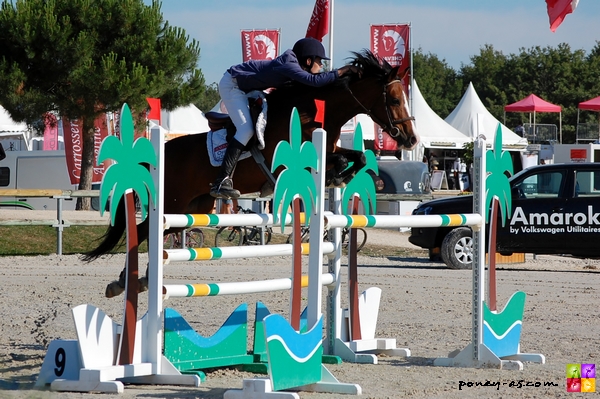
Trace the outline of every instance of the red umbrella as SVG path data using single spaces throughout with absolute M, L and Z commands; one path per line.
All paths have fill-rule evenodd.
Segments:
M 579 114 L 580 110 L 589 110 L 599 112 L 599 138 L 600 136 L 600 96 L 595 98 L 582 102 L 579 103 L 578 107 L 577 126 L 577 130 L 579 127 Z
M 505 112 L 529 112 L 531 121 L 531 113 L 533 113 L 533 122 L 534 142 L 535 140 L 535 120 L 536 112 L 556 112 L 560 113 L 559 120 L 560 143 L 562 143 L 562 110 L 560 106 L 547 102 L 534 94 L 530 94 L 529 96 L 512 104 L 507 105 L 503 108 Z

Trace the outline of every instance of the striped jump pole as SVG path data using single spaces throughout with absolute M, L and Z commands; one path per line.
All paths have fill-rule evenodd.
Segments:
M 164 229 L 173 228 L 206 227 L 241 226 L 280 226 L 281 223 L 274 224 L 273 214 L 267 214 L 254 213 L 250 214 L 164 214 Z M 284 225 L 288 225 L 292 223 L 292 214 L 288 213 L 285 217 L 285 221 Z M 305 224 L 305 213 L 300 213 L 300 223 Z
M 327 228 L 356 228 L 360 227 L 379 228 L 422 227 L 469 226 L 480 226 L 482 223 L 482 216 L 478 214 L 456 214 L 434 215 L 346 215 L 330 214 L 325 216 L 325 221 Z
M 282 256 L 290 256 L 293 252 L 293 244 L 275 244 L 267 246 L 241 246 L 223 247 L 201 248 L 175 249 L 170 249 L 164 250 L 163 259 L 165 265 L 172 261 L 196 261 L 226 259 L 267 257 Z M 333 254 L 335 250 L 334 244 L 330 242 L 323 242 L 323 255 Z M 310 243 L 301 243 L 302 255 L 310 255 Z
M 209 296 L 232 295 L 260 293 L 278 291 L 290 290 L 292 285 L 292 278 L 282 278 L 269 280 L 242 282 L 216 283 L 184 284 L 175 285 L 164 285 L 163 292 L 165 299 L 176 297 L 204 297 Z M 321 285 L 328 286 L 335 283 L 335 278 L 333 274 L 327 273 L 321 275 Z M 301 286 L 304 288 L 308 287 L 309 279 L 308 275 L 303 275 L 301 279 Z

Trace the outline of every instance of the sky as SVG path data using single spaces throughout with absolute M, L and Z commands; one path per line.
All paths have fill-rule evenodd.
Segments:
M 519 53 L 521 48 L 528 49 L 536 46 L 555 47 L 561 43 L 567 43 L 573 50 L 582 49 L 589 52 L 600 38 L 600 0 L 581 0 L 574 13 L 570 13 L 554 33 L 550 31 L 545 0 L 333 0 L 333 66 L 337 68 L 345 64 L 352 51 L 359 51 L 370 46 L 370 24 L 410 23 L 412 31 L 412 48 L 436 55 L 457 71 L 464 64 L 469 64 L 471 57 L 479 54 L 481 48 L 487 44 L 506 55 Z M 304 36 L 316 0 L 164 0 L 162 4 L 163 16 L 170 25 L 183 28 L 190 38 L 198 41 L 201 49 L 199 64 L 207 84 L 218 82 L 223 74 L 230 66 L 242 62 L 241 29 L 280 29 L 280 52 L 291 48 L 296 41 Z M 329 55 L 329 39 L 326 35 L 323 42 Z M 143 0 L 149 4 L 152 0 Z

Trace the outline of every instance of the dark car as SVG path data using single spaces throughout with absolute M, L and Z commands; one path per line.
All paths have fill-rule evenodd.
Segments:
M 563 164 L 540 165 L 525 169 L 509 179 L 512 199 L 512 213 L 503 226 L 498 221 L 496 251 L 504 256 L 514 253 L 561 254 L 584 258 L 600 258 L 600 247 L 598 240 L 600 229 L 600 163 L 569 163 Z M 412 244 L 429 250 L 431 260 L 440 255 L 447 267 L 459 269 L 471 268 L 473 256 L 472 249 L 472 233 L 469 227 L 441 227 L 437 228 L 412 228 L 409 240 Z M 413 211 L 413 215 L 472 213 L 473 205 L 473 195 L 466 195 L 449 198 L 438 199 L 422 203 Z

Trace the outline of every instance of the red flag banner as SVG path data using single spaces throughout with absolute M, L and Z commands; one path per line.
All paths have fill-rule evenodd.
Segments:
M 329 0 L 316 0 L 316 1 L 307 30 L 306 37 L 311 37 L 316 39 L 322 41 L 323 37 L 328 33 L 329 29 Z
M 375 123 L 375 129 L 376 135 L 374 143 L 375 150 L 398 150 L 397 142 L 387 133 L 382 130 L 380 126 Z
M 251 60 L 271 60 L 277 57 L 279 53 L 279 40 L 280 30 L 242 30 L 241 33 L 243 58 L 243 62 Z
M 410 25 L 406 24 L 392 24 L 388 25 L 371 25 L 371 50 L 373 54 L 383 59 L 393 66 L 400 66 L 400 71 L 403 71 L 410 66 Z M 407 88 L 409 84 L 409 75 L 407 75 L 404 83 Z
M 78 120 L 69 120 L 63 117 L 63 129 L 67 167 L 71 184 L 79 184 L 81 172 L 81 167 L 83 143 L 83 129 L 82 122 Z M 100 183 L 104 174 L 105 169 L 105 165 L 97 166 L 97 158 L 101 143 L 108 133 L 106 116 L 102 115 L 95 120 L 94 125 L 94 147 L 93 174 L 92 183 Z
M 549 18 L 550 25 L 550 29 L 553 33 L 559 27 L 567 15 L 573 12 L 577 6 L 579 0 L 546 0 L 547 6 L 547 11 Z
M 325 104 L 325 101 L 321 100 L 318 100 L 314 99 L 317 110 L 314 120 L 319 123 L 323 126 L 324 122 Z
M 147 119 L 150 120 L 157 120 L 159 125 L 161 124 L 161 103 L 160 99 L 154 98 L 147 98 L 147 101 L 149 105 L 150 109 L 150 110 L 147 115 Z
M 45 127 L 43 137 L 43 151 L 54 150 L 58 150 L 59 143 L 58 122 L 56 117 L 53 114 L 47 113 L 44 116 L 44 123 Z

